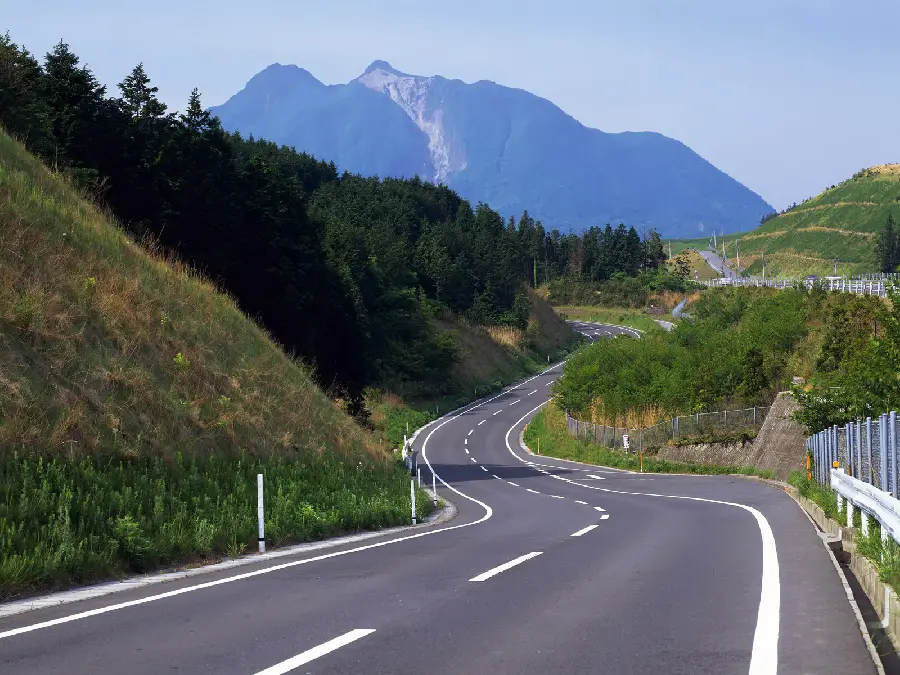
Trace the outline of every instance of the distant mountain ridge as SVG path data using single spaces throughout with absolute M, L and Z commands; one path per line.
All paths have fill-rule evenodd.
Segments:
M 211 109 L 226 129 L 275 141 L 333 162 L 343 170 L 366 175 L 413 177 L 445 183 L 473 203 L 483 200 L 505 215 L 519 215 L 525 209 L 547 227 L 580 231 L 592 225 L 623 222 L 639 229 L 653 227 L 666 237 L 697 236 L 711 229 L 729 232 L 751 229 L 772 208 L 765 200 L 703 159 L 682 143 L 654 132 L 607 133 L 586 127 L 546 99 L 484 80 L 470 84 L 437 76 L 424 77 L 405 74 L 383 61 L 375 61 L 357 78 L 344 85 L 324 85 L 306 70 L 293 65 L 273 64 L 253 77 L 244 88 L 222 105 Z

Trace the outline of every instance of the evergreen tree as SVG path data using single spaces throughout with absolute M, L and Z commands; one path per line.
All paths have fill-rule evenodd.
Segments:
M 896 225 L 892 214 L 889 214 L 884 228 L 879 237 L 876 247 L 876 254 L 878 259 L 880 271 L 886 273 L 896 272 L 900 261 L 900 241 L 897 240 L 900 235 L 896 229 Z

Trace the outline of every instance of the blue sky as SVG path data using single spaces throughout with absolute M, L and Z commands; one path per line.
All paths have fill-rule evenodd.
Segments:
M 327 84 L 345 82 L 359 75 L 371 61 L 383 58 L 402 71 L 424 75 L 438 74 L 467 81 L 487 79 L 545 96 L 585 124 L 606 131 L 653 130 L 678 139 L 780 208 L 815 194 L 867 165 L 900 161 L 900 36 L 900 3 L 895 0 L 752 0 L 456 0 L 440 3 L 423 0 L 343 0 L 332 2 L 297 0 L 155 0 L 149 3 L 132 0 L 0 0 L 0 29 L 7 28 L 14 40 L 41 56 L 63 38 L 111 89 L 141 60 L 169 106 L 181 108 L 194 85 L 200 89 L 208 106 L 223 102 L 257 72 L 274 61 L 302 65 Z

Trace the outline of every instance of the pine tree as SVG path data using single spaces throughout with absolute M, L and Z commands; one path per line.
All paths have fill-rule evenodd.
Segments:
M 130 75 L 118 85 L 122 95 L 121 101 L 125 110 L 134 118 L 159 118 L 166 114 L 166 106 L 157 99 L 158 87 L 151 87 L 149 78 L 144 70 L 142 62 L 135 67 Z
M 888 273 L 895 272 L 900 264 L 900 241 L 898 241 L 898 233 L 895 228 L 895 222 L 892 214 L 889 214 L 884 228 L 876 245 L 876 252 L 881 272 Z

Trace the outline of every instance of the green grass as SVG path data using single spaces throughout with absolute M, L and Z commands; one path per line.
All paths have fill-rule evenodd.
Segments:
M 767 273 L 773 275 L 833 274 L 832 258 L 839 259 L 838 273 L 858 273 L 876 271 L 874 249 L 878 233 L 882 230 L 889 213 L 900 217 L 900 167 L 894 165 L 865 171 L 782 214 L 740 238 L 741 261 L 750 272 L 761 273 L 761 254 L 765 252 Z
M 644 310 L 627 308 L 605 308 L 590 306 L 560 306 L 555 309 L 560 316 L 568 320 L 585 321 L 591 321 L 626 326 L 645 331 L 661 328 L 650 316 Z M 674 318 L 669 314 L 659 314 L 660 319 L 674 322 Z
M 264 473 L 267 487 L 267 535 L 273 544 L 409 522 L 409 481 L 403 466 L 313 384 L 308 368 L 290 359 L 226 296 L 176 262 L 149 254 L 8 136 L 0 133 L 0 380 L 0 594 L 4 597 L 244 550 L 255 538 L 255 474 Z M 431 504 L 418 495 L 423 514 Z
M 561 459 L 567 459 L 602 466 L 638 471 L 642 469 L 646 473 L 671 473 L 712 475 L 731 474 L 753 475 L 770 478 L 771 472 L 756 469 L 752 467 L 732 467 L 667 461 L 645 455 L 642 462 L 638 454 L 615 450 L 596 444 L 572 437 L 567 431 L 564 412 L 551 403 L 534 417 L 529 423 L 524 435 L 525 444 L 535 453 L 538 448 L 538 439 L 540 439 L 540 454 Z

